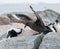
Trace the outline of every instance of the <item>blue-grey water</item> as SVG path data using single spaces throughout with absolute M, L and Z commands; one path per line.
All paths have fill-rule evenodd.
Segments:
M 21 3 L 22 4 L 0 4 L 0 14 L 6 13 L 17 12 L 32 12 L 30 8 L 29 9 L 29 4 L 25 4 Z M 59 13 L 60 13 L 60 4 L 49 4 L 43 3 L 40 3 L 36 4 L 31 4 L 32 6 L 35 10 L 36 11 L 42 11 L 46 9 L 50 9 L 54 10 Z

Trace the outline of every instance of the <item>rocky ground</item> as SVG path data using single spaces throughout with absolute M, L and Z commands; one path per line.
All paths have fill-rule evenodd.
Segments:
M 0 49 L 60 49 L 60 32 L 49 32 L 48 34 L 44 35 L 43 33 L 36 35 L 33 34 L 37 33 L 39 33 L 35 31 L 28 27 L 28 25 L 24 30 L 24 27 L 25 25 L 21 23 L 13 23 L 15 22 L 11 23 L 11 19 L 9 19 L 9 18 L 5 16 L 6 17 L 0 17 Z M 49 10 L 42 11 L 38 11 L 39 14 L 42 18 L 45 24 L 46 25 L 50 23 L 50 22 L 54 22 L 57 18 L 60 22 L 59 18 L 60 19 L 59 15 L 60 17 L 60 14 L 54 11 L 47 9 Z M 21 34 L 19 35 L 17 36 L 19 37 L 9 38 L 8 39 L 6 38 L 8 29 L 13 28 L 11 27 L 16 28 L 23 28 L 23 30 Z M 29 14 L 28 13 L 28 15 L 29 15 Z M 31 14 L 30 13 L 30 15 L 31 15 Z M 52 18 L 52 16 L 53 16 L 53 17 Z M 36 18 L 35 19 L 36 21 Z M 8 21 L 7 22 L 7 20 L 8 20 Z M 12 21 L 13 21 L 13 20 L 12 19 Z M 7 24 L 7 25 L 6 26 L 6 24 Z
M 21 36 L 12 38 L 4 39 L 0 41 L 0 49 L 60 49 L 60 33 L 59 32 L 55 33 L 57 32 L 51 32 L 46 35 L 42 34 L 30 36 Z
M 21 28 L 19 29 L 23 28 L 23 30 L 21 34 L 17 36 L 30 36 L 36 33 L 39 33 L 33 30 L 27 26 L 28 27 L 24 28 L 25 25 L 21 23 L 11 23 L 13 24 L 5 25 L 0 25 L 0 40 L 2 38 L 6 38 L 7 34 L 7 31 L 11 28 Z

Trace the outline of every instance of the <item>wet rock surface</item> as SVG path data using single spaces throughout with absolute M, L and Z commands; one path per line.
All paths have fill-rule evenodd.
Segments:
M 36 47 L 38 47 L 40 45 L 39 43 L 40 43 L 41 40 L 40 39 L 42 39 L 43 36 L 42 36 L 43 34 L 40 35 L 29 36 L 27 37 L 27 36 L 25 37 L 24 36 L 20 36 L 20 37 L 14 37 L 14 38 L 5 39 L 0 41 L 0 49 L 36 49 Z M 37 45 L 34 44 L 37 44 Z M 39 41 L 39 42 L 38 42 Z M 38 46 L 37 45 L 38 45 Z
M 52 32 L 50 33 L 49 33 L 46 35 L 45 35 L 41 44 L 39 47 L 39 49 L 60 49 L 60 32 L 56 32 L 58 33 L 54 32 L 54 33 Z

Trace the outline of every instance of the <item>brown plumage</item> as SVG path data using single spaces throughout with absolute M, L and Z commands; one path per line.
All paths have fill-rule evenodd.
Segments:
M 51 30 L 50 29 L 47 29 L 47 27 L 46 28 L 42 20 L 42 18 L 38 15 L 38 13 L 35 12 L 31 6 L 30 7 L 34 13 L 37 19 L 36 21 L 33 21 L 34 20 L 34 18 L 32 19 L 28 16 L 23 14 L 15 14 L 20 20 L 18 20 L 14 22 L 19 22 L 19 23 L 22 23 L 25 24 L 26 26 L 29 26 L 32 29 L 39 32 L 40 33 L 44 32 L 45 35 L 48 30 L 49 33 Z M 8 16 L 10 19 L 12 19 L 11 17 L 9 17 L 9 14 Z M 11 15 L 10 15 L 11 16 Z M 12 16 L 13 17 L 13 16 Z M 14 20 L 13 21 L 14 21 Z

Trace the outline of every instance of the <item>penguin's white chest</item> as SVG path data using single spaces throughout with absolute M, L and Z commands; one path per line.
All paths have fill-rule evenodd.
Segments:
M 58 32 L 60 32 L 60 24 L 57 24 L 55 27 Z
M 49 26 L 52 31 L 55 32 L 54 28 L 52 27 L 54 26 Z
M 56 28 L 57 32 L 60 32 L 60 24 L 59 23 L 54 26 Z

